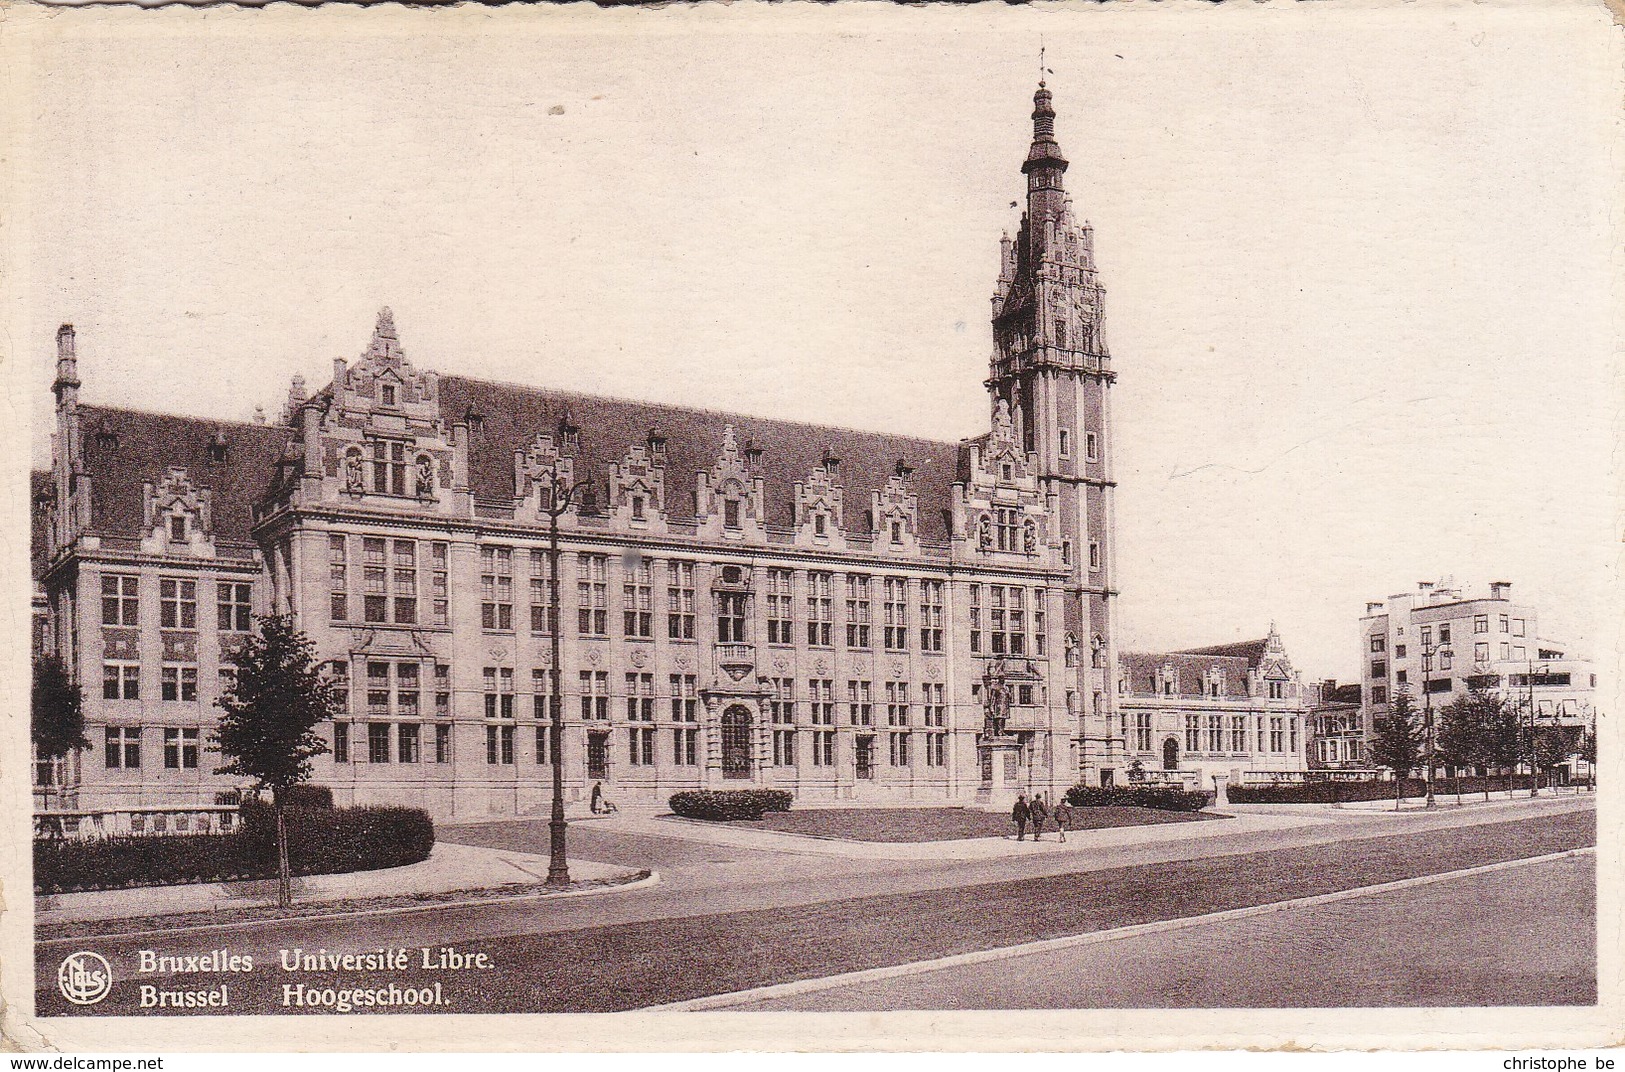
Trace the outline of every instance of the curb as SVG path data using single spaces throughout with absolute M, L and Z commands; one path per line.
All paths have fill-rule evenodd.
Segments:
M 649 870 L 627 882 L 607 884 L 559 893 L 540 891 L 521 894 L 443 901 L 421 904 L 337 911 L 219 923 L 202 922 L 192 925 L 52 938 L 36 941 L 35 948 L 97 940 L 107 941 L 218 930 L 232 930 L 281 924 L 296 924 L 411 914 L 431 911 L 595 896 L 652 888 L 662 882 L 659 871 Z

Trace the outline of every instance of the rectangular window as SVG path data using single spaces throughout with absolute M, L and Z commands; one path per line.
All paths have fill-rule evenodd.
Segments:
M 192 666 L 164 665 L 161 669 L 161 698 L 166 701 L 175 702 L 197 702 L 197 668 Z
M 775 725 L 793 725 L 795 721 L 795 711 L 794 678 L 772 678 L 768 681 L 771 691 L 769 706 L 770 722 Z
M 103 698 L 110 700 L 135 700 L 140 698 L 139 677 L 139 664 L 127 662 L 105 662 L 104 667 Z
M 606 555 L 577 555 L 578 621 L 578 633 L 585 636 L 607 636 L 607 580 L 608 560 Z
M 448 579 L 449 561 L 449 546 L 442 542 L 431 543 L 431 578 L 432 624 L 439 626 L 447 626 L 449 617 L 449 586 Z
M 697 676 L 690 674 L 674 674 L 669 676 L 671 717 L 674 722 L 692 723 L 697 721 Z
M 1512 632 L 1515 637 L 1526 637 L 1526 619 L 1520 618 L 1515 618 L 1512 622 Z
M 387 723 L 369 723 L 367 727 L 368 735 L 368 762 L 375 764 L 389 764 L 391 757 L 390 736 L 391 726 Z
M 373 492 L 383 494 L 406 495 L 406 446 L 403 442 L 375 439 L 371 441 L 372 452 Z M 386 390 L 385 404 L 393 404 L 393 399 Z
M 487 725 L 486 730 L 487 765 L 512 765 L 514 761 L 514 749 L 515 727 L 511 725 Z
M 532 577 L 529 582 L 530 592 L 530 629 L 533 634 L 546 636 L 552 634 L 557 625 L 557 613 L 551 602 L 550 581 L 543 577 Z
M 786 767 L 793 767 L 797 765 L 796 752 L 796 732 L 792 729 L 776 729 L 772 732 L 773 750 L 773 762 L 775 766 Z
M 1489 620 L 1487 615 L 1478 615 L 1474 617 L 1474 630 L 1475 634 L 1489 633 Z
M 579 675 L 580 686 L 581 716 L 582 720 L 609 720 L 608 671 L 581 671 Z
M 812 759 L 814 767 L 835 767 L 835 742 L 836 732 L 830 731 L 816 731 L 811 734 L 812 750 Z
M 555 691 L 562 686 L 558 670 L 532 669 L 533 714 L 536 719 L 551 719 L 555 711 L 561 711 L 562 696 Z
M 1386 674 L 1387 666 L 1385 662 L 1380 660 L 1373 660 L 1370 666 L 1371 677 L 1376 678 L 1385 678 Z
M 808 683 L 810 704 L 809 714 L 812 724 L 820 726 L 834 726 L 834 705 L 833 679 L 810 679 Z
M 164 728 L 164 765 L 166 769 L 194 769 L 198 768 L 199 750 L 199 729 Z
M 550 725 L 536 725 L 535 730 L 535 757 L 538 764 L 551 764 L 558 761 L 558 738 L 554 736 Z
M 333 725 L 333 737 L 332 754 L 334 763 L 348 763 L 350 759 L 350 742 L 349 733 L 350 727 L 349 723 L 338 722 Z
M 1245 716 L 1232 716 L 1230 722 L 1230 752 L 1245 752 L 1247 740 L 1247 726 Z
M 846 578 L 846 647 L 864 649 L 870 647 L 871 607 L 870 597 L 871 593 L 870 579 L 867 575 L 849 574 Z
M 513 667 L 485 667 L 483 676 L 485 689 L 484 700 L 485 718 L 511 719 L 515 717 L 515 680 Z
M 1068 429 L 1061 429 L 1059 432 L 1059 454 L 1061 458 L 1070 458 L 1070 437 Z
M 252 628 L 252 584 L 236 582 L 219 582 L 217 586 L 217 625 L 220 632 L 246 632 Z
M 654 743 L 656 730 L 652 728 L 628 728 L 629 761 L 632 766 L 654 766 Z
M 1490 654 L 1490 647 L 1488 642 L 1475 642 L 1474 647 L 1474 659 L 1478 662 L 1488 662 Z
M 1033 592 L 1032 617 L 1034 654 L 1040 657 L 1047 657 L 1047 590 L 1042 588 L 1036 588 Z
M 1370 691 L 1372 703 L 1378 705 L 1387 703 L 1388 689 L 1384 686 L 1373 686 Z
M 448 724 L 435 724 L 435 763 L 440 764 L 448 764 L 452 762 L 452 726 Z
M 889 764 L 894 767 L 910 767 L 909 745 L 910 737 L 909 733 L 889 733 L 888 737 L 889 745 Z
M 1152 748 L 1152 715 L 1148 712 L 1136 712 L 1135 717 L 1136 749 L 1141 752 L 1150 752 Z
M 767 574 L 766 603 L 767 625 L 767 639 L 770 644 L 793 644 L 792 571 L 780 569 L 768 569 Z
M 396 540 L 393 544 L 395 563 L 393 577 L 393 621 L 399 624 L 416 624 L 418 620 L 417 609 L 418 590 L 416 560 L 416 542 L 408 540 Z
M 102 579 L 102 624 L 112 626 L 139 626 L 139 577 L 131 575 L 103 574 Z
M 697 766 L 697 746 L 698 730 L 691 728 L 679 728 L 672 729 L 674 764 L 680 766 Z
M 695 580 L 693 563 L 672 561 L 668 565 L 668 605 L 667 622 L 669 638 L 686 640 L 695 638 Z
M 1451 641 L 1451 626 L 1447 623 L 1439 625 L 1439 640 L 1441 645 L 1448 645 Z
M 883 579 L 883 643 L 886 650 L 906 650 L 908 646 L 908 624 L 907 620 L 908 598 L 908 582 L 903 578 L 888 577 Z
M 349 619 L 349 578 L 346 537 L 342 535 L 329 535 L 330 599 L 330 620 L 341 622 Z
M 167 578 L 160 578 L 160 626 L 169 629 L 194 630 L 197 626 L 196 581 Z
M 1185 747 L 1187 752 L 1193 752 L 1200 751 L 1200 720 L 1198 715 L 1188 713 L 1185 717 Z
M 1085 432 L 1086 446 L 1086 458 L 1090 461 L 1098 461 L 1098 441 L 1096 433 L 1092 432 Z
M 887 725 L 891 727 L 907 727 L 910 723 L 910 709 L 907 683 L 887 681 L 885 685 L 887 708 Z
M 980 653 L 982 649 L 982 626 L 981 585 L 973 583 L 968 586 L 969 604 L 969 645 L 971 653 Z
M 922 685 L 923 716 L 925 726 L 932 728 L 945 728 L 946 722 L 945 685 L 940 682 L 928 682 Z
M 513 573 L 511 548 L 483 546 L 480 550 L 481 568 L 481 625 L 483 630 L 503 632 L 513 629 Z
M 824 572 L 809 572 L 807 576 L 807 629 L 808 645 L 818 647 L 829 647 L 833 645 L 832 635 L 833 621 L 832 574 Z
M 1100 570 L 1102 561 L 1101 546 L 1098 541 L 1089 541 L 1089 566 L 1090 570 L 1096 571 Z
M 724 643 L 743 643 L 747 641 L 746 627 L 748 614 L 748 597 L 746 593 L 725 591 L 716 594 L 717 604 L 716 624 L 718 641 Z
M 1212 753 L 1217 753 L 1223 751 L 1222 716 L 1215 714 L 1209 714 L 1206 720 L 1206 734 L 1205 738 L 1206 750 Z
M 919 583 L 920 599 L 920 618 L 919 633 L 921 650 L 927 652 L 941 652 L 943 648 L 944 589 L 942 580 L 923 580 Z
M 850 724 L 854 726 L 869 726 L 873 724 L 872 698 L 871 681 L 853 679 L 848 681 L 848 699 Z
M 1374 653 L 1381 653 L 1386 651 L 1386 638 L 1379 634 L 1370 636 L 1370 651 Z
M 1433 641 L 1433 630 L 1431 626 L 1424 626 L 1420 628 L 1420 640 L 1424 654 L 1432 647 Z
M 628 721 L 643 722 L 654 722 L 654 677 L 652 673 L 634 673 L 625 673 L 626 697 L 626 716 Z
M 110 769 L 138 769 L 141 765 L 140 745 L 141 735 L 141 727 L 107 727 L 105 731 L 105 766 Z
M 650 638 L 652 633 L 653 565 L 648 559 L 639 559 L 625 563 L 623 587 L 623 623 L 625 636 L 635 638 Z
M 1510 620 L 1508 615 L 1503 614 L 1499 616 L 1499 631 L 1507 634 L 1510 630 Z
M 420 726 L 415 723 L 402 723 L 397 725 L 397 755 L 399 763 L 420 763 Z
M 1407 655 L 1407 646 L 1403 644 L 1397 644 L 1394 653 L 1396 658 L 1404 659 Z
M 1279 717 L 1271 717 L 1270 722 L 1270 752 L 1281 753 L 1285 751 L 1284 720 Z

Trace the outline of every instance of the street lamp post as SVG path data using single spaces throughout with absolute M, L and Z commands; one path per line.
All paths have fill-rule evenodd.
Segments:
M 585 481 L 568 485 L 559 477 L 556 463 L 549 479 L 547 509 L 549 520 L 549 627 L 551 656 L 550 677 L 550 762 L 552 778 L 552 800 L 549 826 L 550 852 L 546 885 L 560 887 L 571 883 L 566 850 L 567 823 L 565 818 L 563 784 L 563 719 L 560 622 L 559 565 L 559 518 L 569 509 L 576 494 L 585 486 Z M 559 444 L 562 449 L 567 425 L 561 420 Z
M 1436 651 L 1442 659 L 1449 658 L 1451 651 L 1447 648 L 1430 649 L 1424 648 L 1422 659 L 1424 678 L 1424 726 L 1427 752 L 1425 776 L 1426 788 L 1425 806 L 1432 809 L 1437 806 L 1434 789 L 1434 770 L 1436 763 L 1436 735 L 1434 718 L 1431 703 L 1431 674 L 1433 655 Z

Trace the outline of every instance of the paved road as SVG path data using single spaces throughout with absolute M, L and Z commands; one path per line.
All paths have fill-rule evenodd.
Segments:
M 831 988 L 783 998 L 731 1005 L 743 1011 L 790 1010 L 843 1011 L 1070 1008 L 1194 1008 L 1590 1005 L 1597 1000 L 1594 856 L 1579 856 L 1242 919 L 1194 925 L 1159 933 Z
M 450 944 L 489 951 L 504 969 L 487 977 L 457 977 L 458 1011 L 624 1009 L 861 967 L 1013 944 L 1070 926 L 1093 931 L 1146 918 L 1176 918 L 1217 897 L 1219 907 L 1263 901 L 1590 844 L 1595 824 L 1586 806 L 1554 803 L 1404 816 L 1348 816 L 1312 827 L 1120 848 L 1096 857 L 1059 854 L 973 862 L 853 860 L 706 845 L 669 838 L 618 834 L 609 825 L 572 827 L 572 843 L 579 855 L 660 869 L 666 881 L 654 889 L 579 899 L 484 905 L 330 922 L 310 921 L 120 939 L 69 939 L 40 945 L 38 997 L 42 1014 L 66 1010 L 54 987 L 56 961 L 71 951 L 88 947 L 106 954 L 124 979 L 141 948 L 177 955 L 226 947 L 269 967 L 284 947 L 343 951 Z M 545 824 L 525 821 L 452 829 L 446 839 L 533 851 L 545 842 Z M 274 995 L 273 979 L 261 977 L 234 988 L 233 1005 Z M 1077 921 L 1044 908 L 1056 903 L 1079 906 Z M 93 1012 L 130 1011 L 127 1000 L 108 1000 Z M 1466 853 L 1464 864 L 1439 863 L 1436 855 Z M 357 985 L 356 979 L 333 975 L 325 985 Z

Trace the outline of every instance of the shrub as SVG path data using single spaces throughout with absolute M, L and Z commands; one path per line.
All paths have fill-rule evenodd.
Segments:
M 1334 781 L 1317 779 L 1308 783 L 1243 786 L 1230 787 L 1227 793 L 1230 803 L 1245 804 L 1346 803 L 1395 799 L 1396 787 L 1393 780 Z M 1483 794 L 1486 780 L 1483 776 L 1462 776 L 1459 780 L 1459 788 L 1462 795 Z M 1458 780 L 1440 774 L 1434 781 L 1435 796 L 1454 796 L 1458 790 Z M 1404 781 L 1403 796 L 1409 798 L 1426 796 L 1426 781 L 1419 778 L 1409 778 Z M 1493 775 L 1487 779 L 1490 794 L 1507 792 L 1508 780 L 1506 775 Z M 1528 789 L 1531 781 L 1526 773 L 1513 779 L 1516 789 Z
M 34 885 L 38 894 L 145 886 L 269 878 L 277 874 L 274 812 L 269 805 L 246 801 L 241 808 L 243 824 L 237 832 L 218 834 L 120 836 L 97 840 L 36 840 L 34 844 Z M 391 807 L 328 808 L 288 807 L 285 813 L 289 836 L 290 871 L 295 875 L 334 874 L 406 865 L 427 859 L 434 844 L 433 824 L 426 813 L 418 809 Z
M 281 792 L 286 806 L 330 809 L 334 806 L 332 789 L 329 787 L 304 783 L 299 783 L 287 787 Z
M 751 789 L 718 791 L 684 791 L 671 795 L 669 805 L 674 814 L 682 817 L 716 821 L 759 820 L 766 811 L 789 811 L 792 803 L 792 793 L 782 790 Z
M 1157 786 L 1097 786 L 1075 785 L 1065 793 L 1065 800 L 1074 807 L 1096 807 L 1119 806 L 1151 808 L 1162 810 L 1194 812 L 1206 807 L 1213 799 L 1212 793 Z

